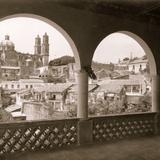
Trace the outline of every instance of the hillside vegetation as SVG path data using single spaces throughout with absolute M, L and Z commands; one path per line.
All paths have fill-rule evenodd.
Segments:
M 75 63 L 75 61 L 74 57 L 70 56 L 69 56 L 65 55 L 67 56 L 63 56 L 59 58 L 57 58 L 55 59 L 50 61 L 49 64 L 49 66 L 57 66 L 66 65 L 70 63 Z M 113 71 L 114 69 L 114 65 L 112 63 L 108 64 L 106 64 L 95 62 L 93 60 L 92 65 L 92 69 L 96 72 L 102 69 Z

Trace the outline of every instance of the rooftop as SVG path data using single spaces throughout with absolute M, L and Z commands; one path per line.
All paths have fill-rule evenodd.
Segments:
M 103 81 L 99 82 L 99 84 L 100 86 L 105 84 L 114 86 L 117 85 L 122 85 L 120 86 L 127 85 L 135 85 L 140 84 L 145 80 L 141 79 L 135 79 L 137 78 L 133 79 L 117 79 L 119 80 L 116 79 Z
M 14 105 L 11 105 L 4 109 L 8 112 L 12 112 L 20 109 L 22 108 L 18 105 L 16 104 L 12 104 Z
M 123 84 L 121 85 L 118 83 L 113 83 L 115 84 L 111 83 L 106 83 L 108 84 L 103 84 L 98 87 L 96 91 L 98 92 L 102 92 L 100 91 L 105 92 L 116 93 L 120 93 L 124 85 Z
M 88 90 L 89 92 L 97 88 L 99 86 L 96 84 L 89 84 L 88 86 Z M 71 92 L 76 92 L 77 90 L 77 86 L 78 88 L 77 84 L 75 84 L 71 86 L 70 91 Z
M 1 69 L 15 69 L 20 70 L 20 67 L 12 66 L 1 66 Z
M 99 89 L 98 87 L 96 91 L 98 91 L 118 93 L 122 90 L 123 86 L 128 85 L 138 85 L 143 84 L 144 86 L 144 82 L 145 83 L 143 78 L 142 77 L 141 75 L 139 78 L 135 78 L 133 75 L 133 79 L 118 79 L 118 80 L 116 79 L 112 80 L 108 80 L 99 82 Z
M 22 89 L 16 92 L 18 94 L 23 94 L 27 95 L 31 93 L 31 90 L 29 89 Z
M 128 64 L 134 64 L 143 63 L 147 63 L 148 61 L 148 59 L 137 59 L 132 61 Z
M 35 87 L 33 88 L 34 92 L 52 92 L 61 93 L 67 89 L 71 86 L 73 85 L 69 83 L 61 84 L 54 84 L 50 83 L 49 85 L 49 83 L 47 84 L 46 85 L 42 87 L 43 86 L 37 87 Z
M 44 81 L 40 79 L 20 79 L 19 82 L 24 83 L 44 83 Z
M 26 115 L 20 112 L 13 112 L 11 113 L 13 117 L 26 117 Z

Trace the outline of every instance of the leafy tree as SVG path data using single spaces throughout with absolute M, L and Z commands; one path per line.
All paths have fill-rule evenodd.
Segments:
M 129 59 L 130 58 L 126 57 L 122 60 L 124 61 L 128 61 Z
M 3 122 L 12 121 L 13 119 L 12 115 L 1 107 L 0 110 L 0 121 Z
M 2 91 L 1 89 L 1 97 L 2 103 L 2 107 L 5 108 L 10 105 L 12 104 L 12 99 L 9 94 L 5 94 L 3 89 Z
M 142 58 L 143 60 L 147 59 L 147 55 L 145 54 Z
M 113 63 L 107 64 L 96 62 L 93 61 L 92 63 L 92 67 L 95 72 L 100 71 L 98 70 L 104 69 L 106 71 L 113 71 L 114 69 L 114 64 Z
M 66 81 L 65 77 L 55 77 L 51 75 L 48 75 L 47 80 L 48 83 L 65 83 Z
M 71 104 L 67 104 L 67 106 L 68 110 L 66 114 L 67 114 L 68 117 L 76 117 L 77 115 L 77 105 L 74 103 L 69 103 Z
M 140 98 L 140 105 L 139 106 L 142 111 L 146 111 L 150 109 L 151 107 L 152 100 L 151 99 L 151 94 L 149 93 Z

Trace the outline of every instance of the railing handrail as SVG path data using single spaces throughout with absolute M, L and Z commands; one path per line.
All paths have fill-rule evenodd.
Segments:
M 113 114 L 103 115 L 97 116 L 93 115 L 95 116 L 90 116 L 89 119 L 100 118 L 114 117 L 120 117 L 124 116 L 125 117 L 130 116 L 143 115 L 154 115 L 157 113 L 155 112 L 137 112 L 133 113 L 127 113 L 117 114 Z
M 61 119 L 47 120 L 43 120 L 29 121 L 12 121 L 4 122 L 0 122 L 0 128 L 7 127 L 23 126 L 29 126 L 27 125 L 31 126 L 31 125 L 35 126 L 39 125 L 52 124 L 57 124 L 62 122 L 62 121 L 66 122 L 77 121 L 80 119 L 76 118 L 68 118 L 66 119 Z

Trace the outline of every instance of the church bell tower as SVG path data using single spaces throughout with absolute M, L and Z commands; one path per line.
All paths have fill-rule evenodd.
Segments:
M 36 55 L 40 55 L 41 53 L 41 39 L 38 34 L 37 37 L 35 39 L 34 54 Z
M 49 37 L 46 32 L 43 36 L 43 40 L 42 44 L 41 51 L 42 58 L 43 66 L 47 66 L 49 61 Z

